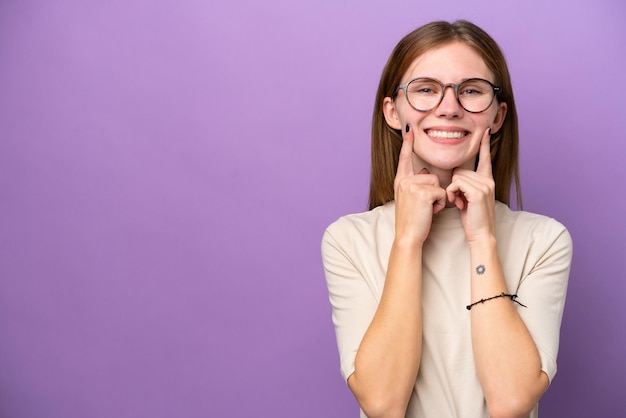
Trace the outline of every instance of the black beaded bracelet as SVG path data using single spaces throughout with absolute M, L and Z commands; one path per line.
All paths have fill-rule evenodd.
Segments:
M 494 299 L 503 297 L 507 297 L 511 299 L 514 302 L 518 304 L 523 307 L 527 306 L 523 304 L 516 300 L 517 298 L 517 294 L 509 294 L 502 292 L 501 294 L 487 298 L 481 299 L 471 304 L 466 306 L 466 310 L 471 310 L 472 307 L 480 303 L 481 304 L 487 301 Z

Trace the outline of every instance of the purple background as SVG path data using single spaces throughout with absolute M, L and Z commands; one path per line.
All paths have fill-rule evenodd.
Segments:
M 377 80 L 393 45 L 407 32 L 429 20 L 467 18 L 484 27 L 501 44 L 509 61 L 520 113 L 522 178 L 526 209 L 555 217 L 568 226 L 574 238 L 575 252 L 562 334 L 559 373 L 541 404 L 542 417 L 614 417 L 626 407 L 625 273 L 625 102 L 624 89 L 626 6 L 619 0 L 583 0 L 558 2 L 448 1 L 206 1 L 192 0 L 36 1 L 0 0 L 0 416 L 4 418 L 161 417 L 356 417 L 356 405 L 341 378 L 319 250 L 323 229 L 340 215 L 365 210 L 368 186 L 370 117 Z

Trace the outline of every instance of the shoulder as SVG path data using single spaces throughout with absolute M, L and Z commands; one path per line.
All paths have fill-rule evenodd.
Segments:
M 503 234 L 519 237 L 520 236 L 526 236 L 529 243 L 546 247 L 558 242 L 560 246 L 568 248 L 571 252 L 572 240 L 568 230 L 562 223 L 555 219 L 544 215 L 523 211 L 513 211 L 504 204 L 497 202 L 496 209 L 497 229 Z
M 350 214 L 341 217 L 329 225 L 326 229 L 323 236 L 322 241 L 323 246 L 330 243 L 343 247 L 355 245 L 357 243 L 361 245 L 374 242 L 389 235 L 393 236 L 395 230 L 394 226 L 395 218 L 394 203 L 391 202 L 386 204 L 365 212 Z

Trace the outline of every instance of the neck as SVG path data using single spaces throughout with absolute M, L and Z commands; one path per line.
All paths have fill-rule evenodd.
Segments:
M 428 167 L 427 165 L 427 168 L 431 173 L 436 175 L 439 179 L 440 186 L 445 189 L 449 186 L 452 180 L 453 170 L 448 170 L 442 169 L 435 167 Z

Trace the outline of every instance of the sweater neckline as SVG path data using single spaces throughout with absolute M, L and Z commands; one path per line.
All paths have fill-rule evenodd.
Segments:
M 460 213 L 457 207 L 451 207 L 444 209 L 433 216 L 433 224 L 460 224 Z M 391 214 L 395 213 L 395 201 L 390 201 L 382 207 Z
M 455 207 L 450 207 L 442 210 L 433 216 L 433 224 L 450 224 L 455 223 L 460 224 L 460 211 Z
M 460 224 L 460 211 L 455 207 L 450 207 L 444 209 L 433 216 L 433 224 Z M 384 205 L 383 206 L 384 209 L 392 213 L 396 212 L 395 211 L 395 201 L 391 201 Z M 502 210 L 501 206 L 507 206 L 497 201 L 496 202 L 495 209 L 497 213 Z

